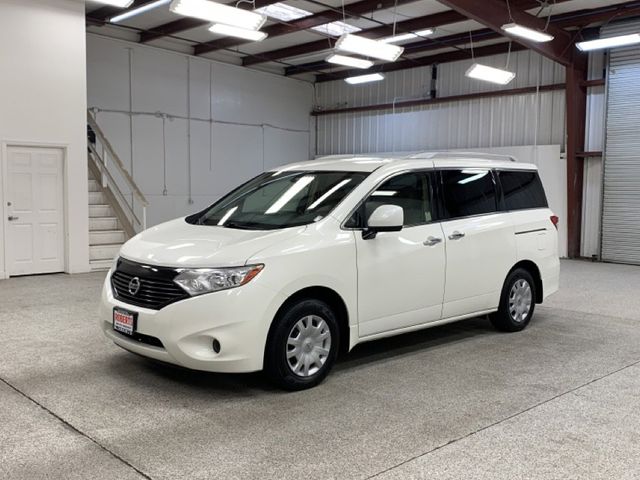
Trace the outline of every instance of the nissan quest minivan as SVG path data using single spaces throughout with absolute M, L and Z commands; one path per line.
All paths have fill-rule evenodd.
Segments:
M 214 372 L 249 372 L 262 370 L 284 389 L 297 390 L 315 386 L 327 376 L 339 352 L 347 352 L 359 343 L 476 316 L 488 315 L 496 329 L 513 333 L 528 326 L 536 305 L 559 288 L 558 219 L 550 210 L 536 167 L 500 157 L 477 154 L 427 153 L 404 158 L 332 157 L 283 166 L 250 180 L 201 212 L 150 228 L 126 242 L 106 278 L 101 301 L 101 322 L 105 335 L 127 351 L 188 368 Z

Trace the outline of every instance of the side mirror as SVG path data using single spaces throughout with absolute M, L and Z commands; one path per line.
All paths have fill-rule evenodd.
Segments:
M 373 239 L 378 232 L 390 232 L 402 230 L 404 221 L 404 213 L 402 207 L 395 205 L 381 205 L 375 209 L 368 219 L 367 226 L 363 233 L 363 239 Z

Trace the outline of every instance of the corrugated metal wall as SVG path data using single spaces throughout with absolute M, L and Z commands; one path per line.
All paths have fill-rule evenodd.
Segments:
M 640 264 L 640 192 L 638 188 L 640 181 L 640 108 L 640 49 L 637 45 L 632 47 L 612 49 L 610 55 L 608 79 L 606 130 L 606 147 L 605 152 L 602 227 L 602 260 L 625 263 Z M 637 32 L 640 24 L 637 20 L 608 26 L 602 29 L 604 35 L 619 35 Z
M 565 102 L 563 90 L 493 98 L 488 98 L 382 111 L 326 115 L 317 117 L 317 154 L 364 153 L 383 151 L 490 147 L 543 144 L 564 144 L 565 128 Z M 355 86 L 339 81 L 316 84 L 316 105 L 324 109 L 398 102 L 411 99 L 428 98 L 431 85 L 431 67 L 387 73 L 385 81 Z M 529 50 L 511 53 L 509 68 L 517 72 L 516 78 L 506 89 L 564 83 L 564 67 Z M 438 67 L 437 94 L 440 97 L 496 90 L 497 86 L 468 79 L 463 75 L 472 62 L 467 60 L 443 64 Z M 481 63 L 499 67 L 505 67 L 507 54 L 482 58 Z

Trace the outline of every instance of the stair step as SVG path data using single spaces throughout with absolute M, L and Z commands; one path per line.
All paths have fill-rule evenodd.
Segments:
M 91 271 L 105 271 L 111 268 L 112 262 L 113 264 L 113 259 L 108 259 L 110 260 L 91 260 L 90 263 L 90 267 Z
M 89 198 L 89 204 L 92 205 L 101 205 L 105 204 L 106 200 L 105 195 L 101 192 L 89 192 L 88 196 Z
M 89 236 L 90 246 L 98 245 L 102 245 L 121 244 L 126 240 L 124 231 L 120 230 L 108 230 L 106 231 L 96 231 L 90 232 Z
M 109 245 L 95 245 L 89 247 L 90 251 L 90 261 L 101 260 L 107 260 L 111 261 L 119 252 L 122 244 L 111 244 Z
M 89 214 L 90 218 L 103 217 L 113 217 L 114 213 L 112 209 L 109 205 L 105 204 L 98 205 L 89 205 Z
M 89 192 L 101 192 L 101 187 L 98 181 L 91 179 L 90 180 L 89 178 L 88 183 Z
M 119 223 L 117 217 L 95 217 L 89 219 L 89 228 L 90 232 L 93 231 L 119 230 Z

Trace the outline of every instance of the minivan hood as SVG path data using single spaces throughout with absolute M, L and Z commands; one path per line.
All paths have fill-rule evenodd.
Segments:
M 277 230 L 246 230 L 204 225 L 195 225 L 187 223 L 183 217 L 148 229 L 135 236 L 123 245 L 120 254 L 130 260 L 151 265 L 191 268 L 208 267 L 240 266 L 245 264 L 247 260 L 260 251 L 277 243 L 302 233 L 306 227 L 294 227 Z

